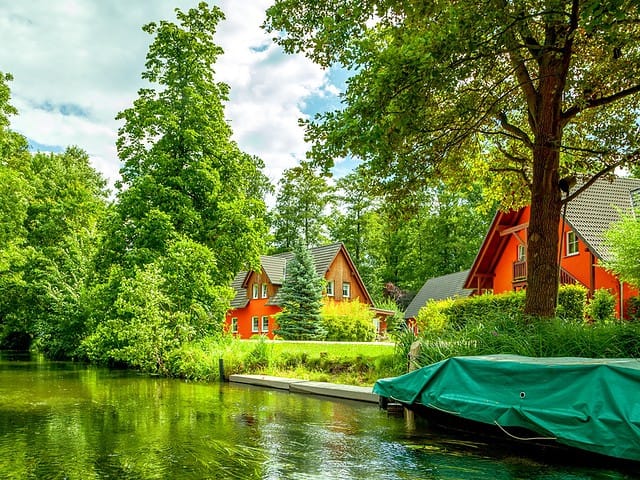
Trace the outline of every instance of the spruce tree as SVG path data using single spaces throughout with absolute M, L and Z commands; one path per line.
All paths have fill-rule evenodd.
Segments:
M 286 340 L 321 340 L 325 337 L 326 333 L 321 323 L 322 291 L 322 280 L 316 272 L 310 251 L 298 243 L 295 249 L 293 258 L 287 262 L 285 279 L 279 293 L 282 311 L 277 317 L 278 329 L 274 332 Z

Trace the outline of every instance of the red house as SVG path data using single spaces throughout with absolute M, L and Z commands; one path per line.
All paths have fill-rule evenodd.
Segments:
M 277 327 L 274 315 L 281 311 L 277 294 L 283 283 L 287 261 L 293 258 L 293 252 L 261 257 L 261 270 L 257 272 L 250 271 L 240 272 L 235 278 L 232 284 L 236 294 L 231 303 L 232 308 L 226 315 L 227 328 L 233 334 L 246 339 L 256 335 L 263 335 L 273 339 L 273 332 Z M 341 242 L 329 245 L 310 249 L 316 272 L 326 281 L 325 298 L 331 298 L 337 301 L 356 300 L 369 305 L 378 314 L 391 313 L 373 308 L 373 302 L 356 268 L 345 247 Z M 383 333 L 386 328 L 383 320 L 378 319 L 378 334 Z
M 617 315 L 624 317 L 627 299 L 638 295 L 638 290 L 620 280 L 601 266 L 602 262 L 610 259 L 611 255 L 605 243 L 604 234 L 611 224 L 619 220 L 622 214 L 632 214 L 640 199 L 640 179 L 617 177 L 613 179 L 601 178 L 568 203 L 565 215 L 559 226 L 560 238 L 560 283 L 577 283 L 583 285 L 592 293 L 597 289 L 607 289 L 617 297 Z M 474 294 L 486 292 L 498 293 L 526 288 L 527 266 L 526 256 L 527 244 L 527 230 L 530 212 L 529 206 L 516 211 L 497 212 L 464 284 L 464 288 L 472 290 Z

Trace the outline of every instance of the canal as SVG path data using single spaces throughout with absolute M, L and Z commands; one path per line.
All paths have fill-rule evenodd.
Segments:
M 429 432 L 426 428 L 410 429 L 401 418 L 389 417 L 375 405 L 326 399 L 237 384 L 201 384 L 140 375 L 129 371 L 117 371 L 0 352 L 0 479 L 168 479 L 457 479 L 473 480 L 532 479 L 617 479 L 636 478 L 633 473 L 612 469 L 588 469 L 573 465 L 547 465 L 501 452 L 479 442 L 461 441 Z

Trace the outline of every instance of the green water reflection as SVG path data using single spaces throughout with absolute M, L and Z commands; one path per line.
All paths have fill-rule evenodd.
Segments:
M 427 431 L 409 431 L 402 419 L 390 418 L 375 406 L 353 402 L 341 402 L 233 384 L 197 384 L 43 360 L 0 352 L 0 478 L 23 479 L 228 479 L 506 479 L 620 479 L 633 477 L 622 471 L 541 465 L 528 460 L 490 456 L 477 445 L 459 443 L 435 436 Z

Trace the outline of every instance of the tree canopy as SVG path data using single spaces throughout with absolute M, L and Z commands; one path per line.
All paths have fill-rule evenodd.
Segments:
M 297 243 L 302 242 L 307 248 L 321 245 L 326 242 L 326 214 L 325 209 L 331 201 L 332 188 L 328 185 L 326 177 L 322 175 L 308 163 L 304 162 L 297 166 L 286 170 L 279 183 L 279 190 L 276 201 L 273 224 L 274 245 L 277 252 L 291 251 Z
M 528 280 L 526 313 L 544 316 L 554 315 L 558 280 L 557 268 L 558 228 L 562 204 L 578 193 L 563 196 L 562 188 L 575 175 L 586 175 L 585 189 L 590 180 L 638 161 L 640 142 L 637 106 L 640 88 L 640 7 L 635 0 L 489 0 L 482 2 L 443 1 L 419 2 L 368 0 L 278 0 L 268 11 L 265 26 L 288 52 L 303 52 L 324 67 L 338 64 L 354 72 L 343 98 L 344 109 L 319 115 L 307 125 L 307 137 L 313 142 L 312 157 L 327 168 L 335 159 L 347 155 L 358 156 L 377 183 L 388 191 L 408 191 L 440 177 L 463 185 L 473 178 L 484 177 L 505 208 L 531 204 L 531 218 L 528 229 Z

